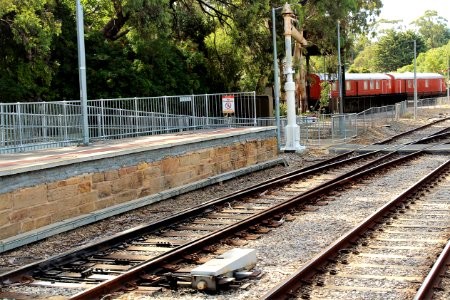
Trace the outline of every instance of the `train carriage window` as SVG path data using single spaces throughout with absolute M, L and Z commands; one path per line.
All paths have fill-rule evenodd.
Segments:
M 368 88 L 368 82 L 366 81 L 364 81 L 364 90 L 367 90 Z
M 376 84 L 376 89 L 380 89 L 380 82 L 378 79 L 375 84 Z
M 413 88 L 413 80 L 408 80 L 408 88 Z
M 350 81 L 346 81 L 346 90 L 351 90 L 351 82 Z
M 429 86 L 429 81 L 427 78 L 425 81 L 425 87 L 428 88 Z
M 374 88 L 374 82 L 372 79 L 370 82 L 370 89 L 373 90 Z

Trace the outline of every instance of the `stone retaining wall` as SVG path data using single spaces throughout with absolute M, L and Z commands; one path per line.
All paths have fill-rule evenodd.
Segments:
M 9 189 L 4 186 L 0 191 L 0 238 L 4 239 L 70 218 L 93 212 L 105 208 L 160 192 L 165 190 L 201 180 L 218 174 L 238 169 L 271 160 L 277 157 L 277 142 L 273 134 L 237 141 L 222 142 L 221 146 L 202 148 L 188 147 L 192 151 L 181 151 L 175 147 L 165 149 L 165 155 L 161 155 L 160 159 L 154 160 L 151 149 L 144 156 L 141 152 L 132 163 L 133 158 L 127 157 L 126 161 L 119 157 L 105 158 L 98 161 L 93 160 L 66 166 L 53 168 L 49 170 L 38 170 L 22 174 L 11 175 L 0 178 L 2 184 L 10 182 Z M 25 182 L 39 183 L 27 187 L 23 180 L 27 177 L 31 178 Z

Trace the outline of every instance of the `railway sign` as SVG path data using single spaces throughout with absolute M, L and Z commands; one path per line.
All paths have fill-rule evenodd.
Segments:
M 192 101 L 192 100 L 191 96 L 180 96 L 179 98 L 180 102 L 188 102 Z
M 234 96 L 232 95 L 228 95 L 226 96 L 222 96 L 222 109 L 224 114 L 234 114 L 235 112 L 235 107 Z

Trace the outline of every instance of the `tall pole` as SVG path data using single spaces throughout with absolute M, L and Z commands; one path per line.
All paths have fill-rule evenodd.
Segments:
M 448 53 L 447 58 L 447 104 L 450 104 L 450 56 Z
M 80 97 L 82 109 L 82 127 L 83 145 L 87 146 L 89 143 L 88 113 L 87 108 L 87 95 L 86 72 L 85 52 L 84 37 L 84 29 L 83 10 L 79 0 L 76 0 L 76 8 L 77 30 L 78 59 L 79 67 L 79 75 L 80 93 Z
M 341 136 L 341 137 L 345 137 L 345 129 L 344 114 L 344 110 L 343 87 L 342 83 L 343 79 L 342 69 L 341 54 L 340 33 L 340 22 L 339 19 L 337 23 L 338 45 L 338 82 L 339 88 L 338 86 L 339 94 L 339 128 Z
M 414 40 L 414 120 L 416 119 L 417 115 L 417 84 L 416 63 L 416 40 Z
M 338 44 L 338 71 L 339 97 L 339 113 L 342 114 L 344 113 L 343 108 L 343 101 L 342 82 L 342 76 L 341 72 L 342 68 L 341 65 L 341 53 L 340 48 L 341 50 L 340 39 L 340 22 L 339 20 L 337 24 Z
M 292 52 L 291 39 L 293 31 L 292 29 L 291 18 L 294 14 L 287 2 L 283 8 L 284 25 L 285 45 L 286 57 L 285 74 L 286 76 L 285 91 L 287 103 L 287 125 L 285 128 L 286 143 L 284 149 L 287 152 L 298 152 L 304 149 L 306 147 L 300 146 L 300 129 L 296 122 L 295 99 L 295 83 L 293 80 L 293 75 L 294 71 L 292 67 Z
M 279 152 L 281 148 L 281 134 L 280 113 L 279 89 L 280 90 L 279 84 L 279 80 L 277 52 L 276 35 L 276 24 L 275 13 L 276 9 L 272 7 L 272 28 L 273 42 L 274 76 L 274 86 L 275 106 L 276 114 L 277 140 L 277 145 Z

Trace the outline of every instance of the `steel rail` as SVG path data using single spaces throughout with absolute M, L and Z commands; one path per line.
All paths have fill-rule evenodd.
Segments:
M 96 243 L 92 243 L 74 250 L 63 253 L 44 260 L 33 263 L 15 270 L 0 274 L 0 283 L 7 285 L 13 281 L 31 274 L 36 270 L 45 271 L 55 267 L 54 266 L 67 264 L 91 255 L 95 253 L 118 245 L 122 243 L 135 238 L 143 234 L 151 232 L 177 222 L 180 222 L 189 217 L 201 214 L 208 210 L 208 207 L 215 205 L 220 205 L 234 199 L 263 191 L 277 184 L 282 184 L 288 181 L 297 179 L 302 176 L 306 176 L 321 171 L 379 153 L 382 151 L 375 151 L 349 158 L 345 158 L 355 152 L 350 151 L 340 155 L 312 165 L 266 181 L 262 183 L 209 201 L 194 209 L 187 209 L 182 211 L 167 219 L 157 221 L 153 223 L 139 226 L 105 239 Z M 395 153 L 390 153 L 387 157 Z
M 377 224 L 378 221 L 384 217 L 403 202 L 406 199 L 421 189 L 424 184 L 426 184 L 450 166 L 450 159 L 414 184 L 400 195 L 379 209 L 373 214 L 367 218 L 353 229 L 349 231 L 319 254 L 309 261 L 297 271 L 279 284 L 261 298 L 265 300 L 274 299 L 288 299 L 301 286 L 303 282 L 313 277 L 317 272 L 317 270 L 328 263 L 330 258 L 334 257 L 339 250 L 348 247 L 370 228 Z
M 381 145 L 386 144 L 395 140 L 402 137 L 412 133 L 432 126 L 445 121 L 450 120 L 450 117 L 446 117 L 448 118 L 441 119 L 430 123 L 404 132 L 396 135 L 394 136 L 378 142 L 374 143 L 374 145 Z
M 148 232 L 156 230 L 175 222 L 179 222 L 190 215 L 201 214 L 211 205 L 219 205 L 234 199 L 263 191 L 273 185 L 278 184 L 317 172 L 370 156 L 382 152 L 376 151 L 367 153 L 350 158 L 346 158 L 355 152 L 350 151 L 337 156 L 301 169 L 293 171 L 288 173 L 242 190 L 237 191 L 221 197 L 213 199 L 194 209 L 187 209 L 180 212 L 167 219 L 140 226 L 130 229 L 125 232 L 116 234 L 99 242 L 88 244 L 77 249 L 73 250 L 51 257 L 47 259 L 32 263 L 20 268 L 0 274 L 0 284 L 7 284 L 12 280 L 18 279 L 21 277 L 29 275 L 35 270 L 47 270 L 57 265 L 67 264 L 87 256 L 91 255 L 96 252 L 104 250 Z M 398 134 L 402 136 L 410 132 Z M 433 124 L 427 124 L 428 127 Z
M 165 264 L 169 263 L 178 259 L 187 253 L 191 253 L 199 250 L 219 240 L 229 237 L 238 232 L 260 223 L 278 214 L 283 213 L 292 208 L 320 196 L 342 187 L 344 185 L 383 169 L 414 158 L 424 153 L 422 152 L 417 152 L 374 166 L 374 162 L 369 162 L 370 168 L 363 166 L 346 174 L 340 176 L 331 182 L 324 183 L 313 190 L 302 194 L 243 220 L 216 231 L 209 235 L 181 246 L 168 253 L 162 255 L 150 261 L 148 261 L 134 267 L 127 272 L 110 279 L 71 297 L 70 300 L 93 299 L 99 299 L 104 295 L 121 289 L 125 283 L 135 283 L 140 279 L 140 275 L 155 270 Z M 392 155 L 392 153 L 378 159 L 381 160 Z
M 434 288 L 438 286 L 443 278 L 440 278 L 444 275 L 450 263 L 450 240 L 449 240 L 435 263 L 427 276 L 424 280 L 421 286 L 413 299 L 414 300 L 428 300 L 433 298 Z
M 431 142 L 435 140 L 446 138 L 449 136 L 450 136 L 449 128 L 447 128 L 442 132 L 436 133 L 432 135 L 421 139 L 412 143 L 413 144 L 426 144 Z
M 19 279 L 24 276 L 29 275 L 35 270 L 40 270 L 44 271 L 59 265 L 67 264 L 98 252 L 115 246 L 149 232 L 154 231 L 203 213 L 212 206 L 220 205 L 238 198 L 261 192 L 269 188 L 286 183 L 287 181 L 294 180 L 303 176 L 306 176 L 352 162 L 356 160 L 366 158 L 380 152 L 372 152 L 345 159 L 348 156 L 354 152 L 348 152 L 338 156 L 299 170 L 297 170 L 252 186 L 206 202 L 194 208 L 189 208 L 162 220 L 136 227 L 120 233 L 116 234 L 101 241 L 89 244 L 74 250 L 57 255 L 47 259 L 32 263 L 23 267 L 7 272 L 0 274 L 0 283 L 7 284 L 12 280 Z

